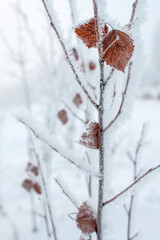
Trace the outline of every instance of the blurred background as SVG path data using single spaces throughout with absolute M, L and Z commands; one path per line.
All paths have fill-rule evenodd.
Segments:
M 85 97 L 74 82 L 74 78 L 66 62 L 62 51 L 55 35 L 51 28 L 43 6 L 41 0 L 8 0 L 4 1 L 0 0 L 0 238 L 5 240 L 52 239 L 46 232 L 45 220 L 41 213 L 44 200 L 42 196 L 34 193 L 29 193 L 21 187 L 24 179 L 28 178 L 28 173 L 27 167 L 30 162 L 36 163 L 34 154 L 30 150 L 29 135 L 26 129 L 13 118 L 14 111 L 28 109 L 30 115 L 42 122 L 51 133 L 59 136 L 61 142 L 74 149 L 79 149 L 76 142 L 84 126 L 75 120 L 69 106 L 83 119 L 96 118 L 92 110 L 86 115 Z M 146 137 L 144 147 L 140 155 L 139 169 L 145 170 L 159 163 L 160 150 L 159 146 L 160 142 L 160 49 L 159 45 L 160 37 L 159 27 L 160 23 L 159 11 L 160 7 L 160 0 L 146 0 L 144 21 L 141 27 L 141 38 L 143 49 L 141 83 L 131 116 L 115 135 L 112 153 L 113 162 L 112 185 L 112 194 L 123 188 L 127 183 L 131 182 L 132 167 L 125 152 L 130 151 L 134 153 L 141 133 L 142 125 L 146 123 Z M 58 164 L 59 157 L 39 142 L 37 147 L 48 176 L 48 184 L 50 188 L 54 212 L 58 230 L 59 239 L 80 239 L 80 232 L 76 227 L 75 222 L 68 218 L 68 212 L 75 212 L 74 208 L 54 183 L 54 178 L 60 175 L 65 176 L 72 191 L 80 202 L 86 199 L 87 191 L 83 188 L 84 179 L 79 172 L 73 173 L 69 166 L 64 169 L 63 159 Z M 75 50 L 74 58 L 79 51 L 83 60 L 82 70 L 85 66 L 85 73 L 88 79 L 93 79 L 90 85 L 92 92 L 96 95 L 94 88 L 94 79 L 98 76 L 97 67 L 97 54 L 94 50 L 87 54 L 84 46 L 76 38 L 73 27 L 93 16 L 92 0 L 55 0 L 51 1 L 63 34 L 70 48 Z M 133 231 L 138 231 L 137 239 L 150 240 L 156 240 L 160 238 L 160 201 L 159 178 L 143 190 L 141 196 L 137 194 L 134 215 Z M 107 11 L 111 18 L 123 26 L 128 23 L 131 15 L 133 0 L 113 0 L 107 1 Z M 123 204 L 119 203 L 112 209 L 114 218 L 111 227 L 112 239 L 119 240 L 126 240 L 127 217 L 123 208 Z M 77 189 L 77 180 L 73 183 L 73 178 L 81 180 L 82 188 Z M 77 99 L 76 104 L 73 100 L 78 92 L 83 99 Z M 57 115 L 63 110 L 63 119 Z M 30 178 L 40 177 L 29 175 Z

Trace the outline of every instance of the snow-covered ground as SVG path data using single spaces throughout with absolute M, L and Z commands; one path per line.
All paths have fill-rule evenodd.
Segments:
M 26 138 L 27 140 L 27 130 L 11 116 L 7 116 L 5 120 L 1 125 L 0 156 L 0 203 L 6 212 L 7 216 L 3 216 L 0 212 L 0 239 L 7 240 L 48 240 L 45 227 L 44 219 L 37 217 L 38 232 L 32 232 L 32 226 L 30 209 L 30 198 L 28 193 L 22 188 L 21 184 L 26 176 L 25 168 L 28 160 Z M 147 130 L 145 138 L 145 143 L 140 154 L 138 161 L 138 168 L 144 171 L 158 164 L 160 160 L 160 101 L 150 100 L 138 100 L 135 105 L 131 119 L 127 121 L 115 135 L 115 145 L 113 157 L 112 180 L 111 185 L 113 194 L 118 192 L 132 182 L 132 165 L 126 154 L 128 150 L 132 153 L 135 151 L 136 145 L 141 133 L 142 124 L 147 123 Z M 134 207 L 133 224 L 133 234 L 138 231 L 139 235 L 138 239 L 147 240 L 158 240 L 160 237 L 160 190 L 159 186 L 160 178 L 157 173 L 146 185 L 146 187 L 141 188 L 136 195 Z M 76 222 L 71 220 L 66 214 L 76 212 L 75 208 L 62 193 L 57 187 L 51 174 L 49 181 L 51 192 L 51 199 L 53 206 L 53 211 L 58 231 L 58 239 L 79 239 L 80 233 L 76 226 Z M 110 229 L 114 240 L 126 240 L 127 222 L 127 216 L 123 207 L 123 201 L 121 201 L 111 206 L 112 216 Z M 67 181 L 70 182 L 73 191 L 80 202 L 85 200 L 86 196 L 86 191 L 78 187 L 78 182 L 85 180 L 78 172 L 75 180 L 75 174 L 68 170 Z M 36 196 L 35 201 L 36 210 L 41 213 L 41 207 L 42 197 Z M 122 199 L 128 205 L 129 195 L 126 199 Z M 52 166 L 54 170 L 59 168 Z M 17 235 L 14 233 L 16 228 Z

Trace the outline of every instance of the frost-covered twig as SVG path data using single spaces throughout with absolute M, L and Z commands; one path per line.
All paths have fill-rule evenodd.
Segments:
M 106 80 L 104 84 L 106 85 L 104 86 L 106 86 L 113 75 L 113 74 L 115 70 L 116 69 L 112 68 L 109 74 L 109 75 Z
M 65 46 L 63 40 L 62 40 L 60 35 L 53 20 L 48 8 L 47 7 L 46 2 L 47 1 L 43 0 L 42 1 L 43 4 L 50 21 L 51 26 L 54 31 L 55 32 L 58 39 L 60 43 L 66 58 L 75 77 L 75 79 L 79 85 L 90 101 L 95 107 L 97 109 L 98 109 L 98 105 L 96 103 L 92 98 L 88 92 L 87 90 L 82 83 L 78 74 L 74 66 Z
M 122 100 L 120 106 L 116 115 L 111 122 L 103 129 L 103 133 L 104 132 L 109 129 L 116 120 L 117 120 L 121 113 L 125 99 L 126 93 L 127 91 L 130 78 L 131 69 L 132 65 L 132 63 L 131 61 L 128 67 L 128 74 L 126 83 L 125 88 L 122 94 Z
M 36 151 L 35 148 L 33 141 L 32 140 L 33 148 L 32 150 L 36 158 L 37 162 L 41 177 L 44 191 L 45 196 L 47 204 L 47 206 L 50 218 L 52 228 L 53 232 L 54 240 L 57 240 L 57 236 L 56 229 L 54 221 L 53 216 L 51 205 L 49 198 L 48 190 L 47 189 L 47 185 L 43 172 L 41 165 L 41 163 L 39 157 L 39 156 Z
M 61 100 L 65 106 L 70 112 L 74 117 L 83 123 L 86 124 L 86 123 L 83 119 L 76 115 L 72 109 L 66 104 L 64 100 Z
M 128 29 L 130 29 L 132 27 L 135 15 L 137 6 L 139 1 L 140 0 L 135 0 L 135 2 L 133 4 L 132 8 L 132 12 L 131 17 L 129 22 Z
M 110 203 L 111 203 L 116 200 L 121 196 L 126 193 L 133 188 L 136 184 L 140 184 L 140 183 L 142 184 L 143 182 L 149 175 L 157 170 L 159 170 L 160 166 L 160 163 L 159 165 L 155 166 L 157 167 L 151 168 L 141 176 L 140 177 L 135 180 L 137 181 L 135 181 L 119 193 L 112 198 L 104 202 L 103 205 L 104 206 Z
M 79 158 L 77 154 L 69 149 L 61 145 L 60 146 L 59 139 L 54 138 L 54 140 L 51 136 L 47 130 L 42 128 L 41 125 L 38 129 L 37 122 L 34 125 L 33 119 L 32 122 L 29 118 L 25 118 L 25 116 L 17 115 L 16 117 L 18 121 L 25 125 L 35 136 L 35 137 L 43 142 L 65 159 L 67 160 L 79 169 L 92 175 L 99 178 L 99 173 L 94 169 L 89 166 L 91 165 L 88 165 L 84 164 L 83 159 Z
M 61 180 L 55 179 L 55 181 L 58 185 L 64 194 L 66 197 L 67 195 L 67 197 L 73 204 L 77 209 L 79 208 L 77 202 L 73 199 L 74 198 L 70 196 L 72 195 L 68 193 L 67 189 L 65 189 L 61 182 L 59 181 Z
M 129 159 L 130 159 L 133 165 L 133 173 L 134 171 L 133 178 L 133 179 L 135 182 L 138 177 L 137 168 L 137 164 L 139 152 L 142 146 L 143 142 L 144 135 L 145 131 L 145 124 L 143 124 L 141 133 L 140 138 L 137 144 L 136 151 L 135 149 L 135 154 L 134 159 L 132 156 L 130 152 L 128 152 Z M 128 219 L 127 232 L 127 240 L 129 240 L 133 239 L 137 236 L 135 233 L 134 237 L 131 237 L 131 230 L 132 216 L 134 200 L 134 195 L 131 195 L 130 203 L 129 208 L 127 212 Z
M 98 240 L 102 240 L 102 215 L 103 205 L 104 185 L 104 142 L 103 123 L 104 103 L 104 92 L 105 88 L 104 71 L 104 60 L 103 55 L 102 36 L 102 28 L 98 14 L 98 11 L 97 4 L 96 0 L 93 0 L 94 16 L 95 20 L 95 24 L 96 34 L 98 45 L 99 60 L 100 72 L 100 78 L 99 87 L 100 91 L 98 115 L 99 129 L 99 170 L 101 177 L 101 179 L 99 179 L 98 200 L 98 204 L 97 223 L 97 236 Z

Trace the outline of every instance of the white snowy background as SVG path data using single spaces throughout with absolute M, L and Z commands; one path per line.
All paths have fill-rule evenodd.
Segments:
M 21 0 L 21 9 L 26 14 L 31 31 L 40 50 L 40 55 L 33 45 L 32 39 L 26 30 L 22 17 L 16 11 L 16 0 L 0 1 L 0 204 L 5 212 L 0 211 L 0 240 L 44 240 L 48 239 L 43 218 L 37 217 L 37 232 L 32 231 L 31 205 L 41 214 L 42 209 L 41 205 L 44 200 L 41 196 L 36 196 L 32 204 L 28 192 L 23 189 L 21 185 L 27 175 L 25 170 L 30 157 L 28 153 L 28 133 L 25 127 L 15 119 L 14 114 L 17 110 L 23 113 L 21 109 L 26 107 L 25 102 L 25 93 L 19 67 L 14 57 L 19 50 L 18 30 L 17 26 L 19 21 L 21 26 L 22 46 L 22 52 L 25 58 L 27 77 L 34 118 L 45 124 L 45 117 L 48 112 L 51 119 L 52 136 L 60 134 L 60 141 L 75 149 L 79 149 L 77 142 L 84 126 L 75 121 L 69 113 L 69 122 L 63 127 L 57 117 L 57 112 L 64 107 L 62 100 L 68 101 L 68 105 L 72 106 L 72 99 L 79 88 L 74 82 L 73 76 L 64 60 L 63 55 L 55 36 L 49 26 L 41 1 Z M 141 28 L 141 34 L 144 56 L 142 60 L 142 84 L 137 95 L 131 115 L 114 134 L 114 146 L 111 178 L 112 194 L 116 193 L 132 182 L 132 165 L 127 156 L 127 150 L 134 152 L 141 133 L 142 126 L 145 122 L 147 127 L 145 142 L 138 159 L 138 167 L 144 171 L 158 164 L 160 160 L 160 63 L 160 33 L 159 29 L 160 19 L 159 12 L 160 4 L 158 0 L 147 0 L 145 21 Z M 38 142 L 36 147 L 41 149 L 40 156 L 44 154 L 43 150 L 50 154 L 51 161 L 50 165 L 48 183 L 58 235 L 58 239 L 80 239 L 80 233 L 75 222 L 68 217 L 68 213 L 74 213 L 76 209 L 57 186 L 54 180 L 55 176 L 66 180 L 79 205 L 86 200 L 87 194 L 84 175 L 68 164 L 56 154 L 51 152 Z M 136 193 L 133 219 L 133 232 L 139 232 L 137 240 L 158 240 L 160 236 L 160 178 L 158 174 Z M 127 217 L 121 201 L 111 206 L 112 216 L 110 231 L 114 240 L 126 240 Z M 72 23 L 68 0 L 55 0 L 53 4 L 55 10 L 65 37 L 72 44 L 71 49 L 75 44 L 74 34 L 71 27 Z M 107 10 L 112 18 L 124 25 L 129 21 L 133 0 L 113 0 L 107 2 Z M 76 24 L 93 16 L 92 1 L 76 0 L 78 14 L 76 18 Z M 55 63 L 57 72 L 52 74 L 52 64 L 47 68 L 43 62 L 44 58 Z M 95 53 L 91 51 L 91 55 L 86 55 L 84 49 L 83 56 L 86 57 L 86 62 L 95 59 Z M 77 113 L 84 118 L 84 105 Z M 129 196 L 123 200 L 127 204 Z M 80 147 L 79 156 L 84 149 Z M 71 30 L 73 35 L 73 40 L 71 40 Z M 12 51 L 16 52 L 11 56 Z

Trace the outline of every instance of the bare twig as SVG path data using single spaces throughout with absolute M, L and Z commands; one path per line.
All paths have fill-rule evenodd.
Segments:
M 138 236 L 138 233 L 137 233 L 133 235 L 129 240 L 132 240 Z
M 126 83 L 125 88 L 122 94 L 122 100 L 118 111 L 116 115 L 112 121 L 111 119 L 111 122 L 103 129 L 103 133 L 104 132 L 109 129 L 116 120 L 117 120 L 121 113 L 125 98 L 128 87 L 129 82 L 130 78 L 131 69 L 132 65 L 132 62 L 130 62 L 128 69 L 128 74 Z
M 83 119 L 76 115 L 70 107 L 66 104 L 64 100 L 61 100 L 62 102 L 65 106 L 70 112 L 73 116 L 83 123 L 86 124 L 86 123 Z
M 41 165 L 41 163 L 38 155 L 36 151 L 34 146 L 34 142 L 32 141 L 33 148 L 32 150 L 34 154 L 37 161 L 38 167 L 39 168 L 42 181 L 44 192 L 46 199 L 48 211 L 50 218 L 52 228 L 53 232 L 54 240 L 57 240 L 57 236 L 56 229 L 53 217 L 52 210 L 49 198 L 47 187 L 46 181 L 45 179 Z
M 75 79 L 79 85 L 90 101 L 94 106 L 97 110 L 98 108 L 98 106 L 89 94 L 85 87 L 83 85 L 77 72 L 76 71 L 75 67 L 73 65 L 68 53 L 67 54 L 67 50 L 65 46 L 57 29 L 54 23 L 50 13 L 49 12 L 49 11 L 45 2 L 45 0 L 42 0 L 42 2 L 43 4 L 50 21 L 51 26 L 54 31 L 55 32 L 58 39 L 60 43 L 66 58 L 75 77 Z
M 138 177 L 137 170 L 137 166 L 138 156 L 140 149 L 141 148 L 143 144 L 143 140 L 145 131 L 145 124 L 143 124 L 141 132 L 139 142 L 138 140 L 137 146 L 135 151 L 135 155 L 134 158 L 132 157 L 130 152 L 127 152 L 129 158 L 133 164 L 133 179 L 135 182 Z M 131 239 L 131 230 L 132 216 L 134 201 L 134 195 L 131 195 L 130 203 L 127 215 L 128 215 L 128 219 L 127 234 L 127 240 L 133 239 L 133 238 L 137 237 L 135 236 L 137 235 L 134 235 L 135 237 L 132 237 Z
M 104 83 L 105 87 L 107 85 L 109 81 L 112 77 L 115 70 L 116 69 L 112 68 L 109 74 L 109 75 Z
M 145 177 L 146 177 L 151 173 L 152 173 L 158 169 L 160 168 L 160 163 L 159 165 L 155 166 L 157 167 L 151 168 L 141 176 L 140 177 L 135 180 L 137 181 L 135 181 L 119 193 L 112 198 L 104 202 L 103 205 L 104 206 L 116 200 L 122 195 L 125 193 L 126 193 L 134 186 L 141 181 L 145 179 Z
M 138 3 L 139 0 L 135 0 L 135 2 L 133 4 L 132 8 L 132 12 L 131 16 L 128 27 L 130 29 L 133 24 L 134 19 L 136 11 L 136 10 Z
M 66 191 L 62 185 L 57 178 L 56 180 L 55 178 L 55 181 L 58 185 L 64 194 L 72 203 L 77 209 L 79 208 L 77 204 L 73 199 Z

